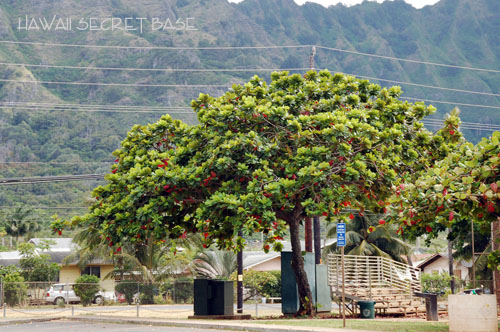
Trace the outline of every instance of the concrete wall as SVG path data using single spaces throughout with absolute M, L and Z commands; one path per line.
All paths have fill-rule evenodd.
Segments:
M 448 295 L 449 331 L 452 332 L 498 332 L 497 310 L 496 297 L 493 295 Z

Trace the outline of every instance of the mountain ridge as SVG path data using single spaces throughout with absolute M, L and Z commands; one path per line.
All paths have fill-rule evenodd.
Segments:
M 293 0 L 246 0 L 237 4 L 221 0 L 145 0 L 140 2 L 129 0 L 80 1 L 76 0 L 6 0 L 0 3 L 0 40 L 93 45 L 121 45 L 209 47 L 215 46 L 316 45 L 394 57 L 491 69 L 500 69 L 500 2 L 495 0 L 442 0 L 433 5 L 417 9 L 401 0 L 381 3 L 367 2 L 349 7 L 337 5 L 326 8 L 313 2 L 298 6 Z M 155 122 L 161 114 L 102 113 L 89 112 L 84 109 L 74 112 L 35 107 L 22 109 L 5 107 L 6 102 L 61 104 L 186 106 L 201 92 L 219 95 L 225 89 L 214 87 L 195 89 L 179 88 L 32 84 L 0 81 L 0 128 L 0 162 L 40 162 L 46 164 L 0 165 L 0 177 L 39 175 L 81 174 L 89 172 L 109 172 L 109 165 L 91 165 L 84 162 L 106 161 L 133 124 Z M 309 48 L 286 49 L 210 50 L 113 50 L 71 47 L 48 47 L 33 45 L 0 44 L 0 62 L 92 67 L 233 69 L 240 68 L 309 68 Z M 315 60 L 316 68 L 399 81 L 466 90 L 499 93 L 500 75 L 491 73 L 394 61 L 318 48 Z M 254 73 L 269 78 L 268 72 L 156 72 L 60 69 L 52 68 L 16 67 L 0 65 L 0 80 L 18 80 L 158 84 L 223 84 L 247 81 Z M 38 32 L 17 30 L 18 18 L 25 15 L 50 17 L 55 14 L 64 17 L 147 17 L 144 34 L 132 31 L 62 31 Z M 87 183 L 38 185 L 14 188 L 0 188 L 0 205 L 31 204 L 80 204 L 95 182 Z M 498 97 L 478 95 L 403 85 L 404 96 L 469 104 L 500 105 Z M 151 31 L 152 17 L 192 18 L 197 31 Z M 500 112 L 494 109 L 460 106 L 465 121 L 500 124 Z M 476 141 L 491 132 L 476 130 L 463 130 L 469 140 Z M 436 104 L 438 111 L 434 118 L 442 118 L 454 105 Z M 171 114 L 189 123 L 196 122 L 195 114 Z M 47 162 L 71 162 L 75 165 L 52 165 Z M 390 83 L 373 81 L 386 86 Z

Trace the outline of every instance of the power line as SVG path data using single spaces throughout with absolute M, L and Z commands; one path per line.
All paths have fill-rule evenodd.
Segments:
M 494 128 L 485 126 L 481 126 L 465 125 L 461 124 L 460 127 L 460 129 L 465 130 L 470 130 L 489 131 L 500 131 L 500 128 Z M 443 126 L 443 123 L 441 122 L 428 122 L 424 120 L 423 123 L 426 125 L 441 127 Z
M 347 53 L 356 55 L 372 57 L 385 59 L 390 60 L 407 62 L 412 63 L 416 63 L 420 64 L 438 66 L 452 68 L 468 70 L 488 72 L 495 73 L 500 73 L 500 70 L 496 70 L 490 69 L 480 68 L 464 66 L 454 65 L 439 63 L 424 61 L 401 58 L 374 54 L 348 50 L 336 48 L 320 46 L 316 45 L 316 47 L 320 49 L 339 52 L 343 53 Z
M 9 185 L 26 184 L 47 183 L 64 182 L 71 181 L 94 180 L 99 180 L 104 178 L 105 174 L 86 174 L 82 175 L 77 175 L 55 176 L 32 177 L 14 178 L 0 178 L 0 185 Z
M 35 210 L 50 210 L 54 209 L 59 210 L 65 210 L 82 209 L 86 209 L 89 207 L 87 206 L 50 206 L 42 205 L 40 206 L 31 206 L 28 208 Z M 3 210 L 17 209 L 27 207 L 23 205 L 12 206 L 8 206 L 4 205 L 5 206 L 0 206 L 0 209 Z
M 267 71 L 301 71 L 308 70 L 311 68 L 273 68 L 275 69 L 265 68 L 239 69 L 235 68 L 224 69 L 180 69 L 158 68 L 153 68 L 107 67 L 70 66 L 37 64 L 15 63 L 0 62 L 0 65 L 13 66 L 34 67 L 51 68 L 68 69 L 91 70 L 123 71 L 169 72 L 244 72 Z M 485 92 L 442 87 L 402 81 L 388 79 L 368 76 L 345 73 L 345 74 L 367 79 L 394 83 L 398 84 L 443 90 L 448 91 L 465 93 L 500 97 L 500 94 Z
M 15 106 L 6 106 L 0 105 L 0 109 L 19 109 L 39 111 L 64 111 L 87 112 L 94 112 L 129 113 L 150 113 L 163 112 L 159 110 L 115 110 L 109 109 L 104 110 L 86 109 L 82 109 L 80 110 L 73 107 L 69 108 L 57 108 L 55 109 L 51 107 L 22 107 L 17 105 Z M 479 108 L 483 108 L 500 109 L 500 106 L 488 105 L 474 104 L 462 103 L 450 101 L 442 101 L 420 98 L 401 96 L 401 99 L 434 103 L 448 104 L 458 106 L 462 106 Z M 164 110 L 170 114 L 191 114 L 196 115 L 195 111 L 191 112 L 185 112 L 181 111 L 177 112 L 168 110 Z M 182 108 L 179 107 L 179 109 L 189 109 L 188 107 Z
M 111 83 L 89 82 L 69 82 L 47 81 L 25 80 L 1 79 L 0 78 L 0 82 L 15 83 L 45 84 L 64 85 L 92 86 L 111 86 L 134 87 L 155 87 L 178 88 L 226 88 L 234 84 L 242 84 L 240 83 L 214 84 L 201 84 L 191 85 L 183 84 L 185 85 L 177 84 L 152 84 L 118 83 Z
M 30 164 L 41 164 L 62 165 L 87 165 L 89 164 L 93 165 L 104 164 L 108 165 L 113 163 L 113 161 L 106 161 L 86 162 L 49 162 L 51 161 L 45 162 L 33 162 L 35 161 L 29 162 L 0 162 L 0 165 L 8 164 L 17 164 L 21 165 Z
M 101 108 L 124 109 L 146 108 L 167 110 L 176 109 L 187 109 L 192 110 L 192 108 L 188 106 L 166 106 L 144 105 L 113 105 L 107 104 L 109 105 L 93 104 L 73 104 L 69 103 L 65 104 L 59 103 L 36 103 L 28 102 L 30 103 L 22 102 L 0 102 L 0 104 L 11 105 L 28 105 L 43 106 L 47 106 L 54 107 L 52 106 L 63 107 L 72 107 L 85 108 L 83 107 L 96 108 L 96 107 Z
M 12 165 L 10 164 L 19 165 L 32 165 L 30 164 L 39 165 L 53 165 L 51 164 L 60 165 L 75 165 L 98 164 L 109 165 L 115 163 L 114 161 L 110 161 L 82 162 L 32 162 L 29 161 L 25 162 L 0 162 L 0 165 Z M 500 131 L 500 125 L 461 121 L 460 128 L 465 129 L 475 130 L 494 131 Z M 422 122 L 427 125 L 438 126 L 443 126 L 445 119 L 423 119 Z M 0 210 L 2 207 L 0 205 Z
M 485 108 L 500 109 L 500 106 L 485 105 L 471 104 L 454 102 L 446 101 L 441 101 L 425 99 L 421 98 L 407 97 L 402 96 L 399 98 L 404 99 L 418 101 L 424 101 L 434 103 L 448 104 L 462 106 L 474 107 Z
M 107 109 L 109 110 L 103 109 L 84 109 L 80 110 L 80 109 L 69 108 L 65 109 L 59 108 L 48 108 L 50 107 L 43 108 L 37 107 L 35 108 L 31 107 L 9 106 L 0 106 L 0 109 L 10 109 L 40 111 L 64 111 L 96 113 L 133 113 L 137 114 L 142 113 L 159 113 L 166 114 L 164 113 L 173 114 L 191 114 L 196 115 L 196 113 L 192 112 L 178 111 L 180 112 L 172 111 L 150 110 L 113 110 Z
M 131 46 L 109 45 L 100 45 L 78 44 L 47 43 L 37 42 L 16 41 L 0 40 L 0 44 L 16 44 L 37 46 L 50 47 L 80 47 L 84 48 L 107 49 L 126 49 L 149 50 L 240 50 L 263 49 L 278 49 L 301 48 L 309 48 L 314 45 L 280 45 L 258 46 L 218 46 L 196 47 L 185 47 L 163 46 Z
M 221 46 L 199 47 L 151 46 L 131 46 L 109 45 L 70 44 L 33 42 L 0 40 L 0 44 L 14 44 L 38 46 L 49 47 L 76 47 L 83 48 L 106 49 L 128 49 L 151 50 L 170 50 L 174 51 L 185 50 L 251 50 L 274 49 L 308 48 L 315 47 L 318 49 L 371 57 L 379 58 L 388 60 L 399 61 L 452 68 L 495 73 L 500 73 L 500 70 L 473 67 L 440 63 L 425 61 L 401 58 L 390 56 L 381 55 L 337 48 L 329 47 L 318 45 L 279 45 L 257 46 Z
M 487 128 L 491 128 L 500 129 L 500 125 L 483 123 L 471 122 L 462 121 L 460 125 L 466 125 L 478 126 Z M 423 121 L 439 123 L 444 123 L 442 122 L 446 119 L 424 119 Z
M 87 206 L 57 206 L 53 207 L 49 206 L 29 206 L 30 209 L 59 209 L 63 210 L 68 209 L 66 210 L 75 209 L 86 209 L 89 207 Z M 17 206 L 0 206 L 0 209 L 4 210 L 9 209 L 17 209 L 26 207 L 27 206 L 19 205 Z
M 157 113 L 155 112 L 174 114 L 189 114 L 194 113 L 191 107 L 181 106 L 171 106 L 167 107 L 163 106 L 150 106 L 140 105 L 136 106 L 118 105 L 103 105 L 81 104 L 65 104 L 43 103 L 10 102 L 0 102 L 0 108 L 9 109 L 34 110 L 37 111 L 64 111 L 68 110 L 78 112 L 95 112 L 118 113 Z M 187 112 L 183 110 L 191 110 Z
M 465 93 L 482 95 L 495 96 L 500 97 L 500 94 L 477 91 L 466 90 L 451 88 L 442 87 L 422 84 L 415 83 L 409 82 L 405 82 L 374 77 L 359 75 L 352 74 L 348 74 L 346 75 L 350 75 L 362 78 L 366 78 L 366 79 L 382 81 L 405 85 L 415 86 L 419 87 L 436 89 L 448 91 Z
M 46 68 L 65 69 L 88 70 L 118 71 L 135 71 L 158 72 L 251 72 L 260 71 L 264 72 L 281 71 L 293 71 L 310 70 L 306 67 L 302 68 L 234 68 L 224 69 L 194 68 L 144 68 L 122 67 L 102 67 L 80 66 L 55 65 L 37 64 L 15 63 L 0 62 L 0 65 L 8 66 L 23 67 Z

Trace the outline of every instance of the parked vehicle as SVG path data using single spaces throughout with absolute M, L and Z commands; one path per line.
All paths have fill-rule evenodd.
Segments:
M 74 284 L 53 284 L 46 292 L 45 301 L 48 303 L 59 304 L 80 303 L 81 299 L 75 294 L 73 287 Z M 99 291 L 93 299 L 93 303 L 100 305 L 104 304 L 104 301 L 111 301 L 116 302 L 117 298 L 114 292 L 107 292 Z

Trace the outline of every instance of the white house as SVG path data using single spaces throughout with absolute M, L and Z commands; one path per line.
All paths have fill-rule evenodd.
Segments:
M 435 273 L 448 272 L 449 270 L 448 255 L 443 253 L 436 253 L 424 260 L 416 263 L 416 268 L 420 269 L 424 273 Z M 469 270 L 472 266 L 472 261 L 469 262 L 464 260 L 454 260 L 453 264 L 454 274 L 457 277 L 462 280 L 470 280 Z

